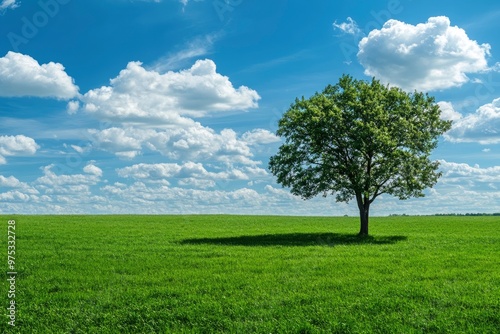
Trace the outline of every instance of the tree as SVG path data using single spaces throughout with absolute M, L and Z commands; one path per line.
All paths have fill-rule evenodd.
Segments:
M 377 197 L 383 194 L 393 195 L 401 200 L 424 196 L 423 190 L 434 185 L 442 174 L 438 170 L 439 163 L 429 159 L 432 150 L 437 147 L 438 137 L 451 128 L 451 122 L 440 119 L 441 112 L 433 97 L 419 92 L 409 93 L 395 87 L 384 86 L 374 78 L 369 82 L 355 79 L 345 74 L 335 86 L 328 85 L 322 93 L 317 93 L 308 99 L 297 99 L 279 121 L 277 135 L 285 139 L 276 155 L 271 157 L 269 164 L 270 171 L 277 177 L 277 182 L 286 187 L 290 187 L 293 194 L 308 200 L 317 195 L 336 195 L 336 202 L 348 202 L 355 198 L 360 212 L 360 235 L 368 235 L 369 216 L 370 206 Z

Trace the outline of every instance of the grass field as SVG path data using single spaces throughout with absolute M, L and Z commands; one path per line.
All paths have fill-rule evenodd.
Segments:
M 7 223 L 10 218 L 16 220 L 16 328 L 9 326 L 7 317 L 3 316 L 0 326 L 1 333 L 477 333 L 500 333 L 500 217 L 402 217 L 372 218 L 370 228 L 373 237 L 357 239 L 358 222 L 356 218 L 221 216 L 2 216 L 1 235 L 5 273 L 7 269 Z M 8 304 L 9 283 L 5 279 L 1 291 L 5 315 Z

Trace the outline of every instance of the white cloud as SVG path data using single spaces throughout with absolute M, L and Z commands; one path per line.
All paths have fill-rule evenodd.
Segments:
M 147 213 L 151 214 L 180 213 L 219 213 L 260 214 L 309 215 L 313 213 L 317 215 L 356 215 L 355 206 L 342 203 L 336 203 L 332 205 L 331 198 L 320 197 L 307 201 L 293 195 L 286 189 L 269 184 L 265 170 L 254 167 L 244 167 L 236 170 L 256 182 L 247 182 L 240 179 L 226 179 L 228 171 L 219 169 L 215 166 L 191 162 L 164 164 L 139 164 L 116 170 L 124 178 L 133 180 L 131 184 L 119 183 L 97 187 L 104 182 L 97 169 L 93 172 L 95 164 L 91 162 L 83 168 L 83 173 L 69 175 L 58 172 L 58 166 L 52 165 L 42 168 L 43 175 L 29 185 L 24 184 L 13 177 L 0 177 L 0 187 L 13 188 L 0 194 L 0 212 L 35 213 Z M 375 202 L 373 214 L 381 214 L 394 212 L 401 208 L 401 212 L 409 212 L 422 213 L 422 205 L 427 208 L 425 212 L 455 211 L 443 206 L 455 203 L 456 199 L 440 193 L 443 187 L 451 188 L 451 194 L 460 193 L 463 201 L 465 194 L 478 193 L 472 190 L 456 188 L 462 183 L 453 179 L 456 175 L 448 174 L 431 196 L 415 201 L 394 201 L 387 199 Z M 478 195 L 470 202 L 475 204 L 479 201 L 493 202 L 500 199 L 495 193 Z M 481 179 L 491 188 L 500 186 L 492 177 Z M 494 176 L 493 171 L 489 171 L 485 175 Z M 456 167 L 450 167 L 444 166 L 448 171 Z M 473 179 L 475 174 L 471 174 L 468 178 Z M 251 176 L 251 172 L 259 176 Z M 28 191 L 29 186 L 34 190 Z
M 451 102 L 441 101 L 437 103 L 439 105 L 441 112 L 441 117 L 443 120 L 447 120 L 456 121 L 462 118 L 462 116 L 459 112 L 455 111 Z
M 362 34 L 362 32 L 355 21 L 350 17 L 347 17 L 347 22 L 345 22 L 338 24 L 336 21 L 333 23 L 333 27 L 340 30 L 345 33 L 351 35 L 357 36 L 361 34 Z
M 151 69 L 157 72 L 162 73 L 169 70 L 175 70 L 186 65 L 187 61 L 190 61 L 195 58 L 199 58 L 210 53 L 215 42 L 219 38 L 219 34 L 213 33 L 197 37 L 190 41 L 185 45 L 184 45 L 180 51 L 169 54 L 161 58 L 152 65 Z
M 280 138 L 278 137 L 274 134 L 267 130 L 263 129 L 254 129 L 254 130 L 246 132 L 242 135 L 242 139 L 250 145 L 263 144 L 268 144 L 275 143 L 280 141 Z
M 270 185 L 265 185 L 265 190 L 272 195 L 282 199 L 285 200 L 293 200 L 295 201 L 300 199 L 301 198 L 292 194 L 288 190 L 284 189 L 279 189 L 274 187 Z
M 107 185 L 102 189 L 108 196 L 122 205 L 126 202 L 129 208 L 133 207 L 135 212 L 163 213 L 167 210 L 174 213 L 201 213 L 242 212 L 250 213 L 261 212 L 257 209 L 264 206 L 274 207 L 277 202 L 272 196 L 265 194 L 260 194 L 256 190 L 248 188 L 242 188 L 231 190 L 225 190 L 217 189 L 213 190 L 197 189 L 192 189 L 176 187 L 170 187 L 163 185 L 148 185 L 142 182 L 136 182 L 128 187 L 122 184 Z M 277 212 L 275 209 L 269 212 Z
M 11 176 L 7 178 L 1 175 L 0 176 L 0 186 L 5 187 L 18 187 L 21 183 L 18 179 L 12 176 Z
M 23 192 L 16 190 L 12 191 L 9 191 L 5 193 L 0 193 L 0 201 L 13 202 L 25 202 L 29 201 L 31 197 L 28 195 L 23 193 Z
M 263 150 L 267 144 L 278 142 L 279 138 L 267 130 L 257 129 L 240 134 L 231 129 L 214 130 L 193 119 L 225 112 L 244 111 L 258 106 L 259 94 L 246 86 L 235 88 L 227 77 L 217 73 L 215 65 L 211 60 L 201 60 L 186 70 L 161 74 L 144 68 L 140 63 L 132 62 L 107 86 L 91 90 L 68 103 L 67 110 L 70 114 L 78 112 L 93 116 L 102 121 L 110 121 L 108 127 L 88 130 L 89 145 L 66 145 L 68 149 L 81 153 L 91 149 L 109 152 L 121 158 L 134 159 L 143 154 L 159 153 L 166 162 L 151 164 L 136 164 L 115 170 L 126 182 L 103 186 L 100 193 L 96 192 L 98 184 L 103 182 L 103 171 L 92 161 L 83 167 L 83 173 L 69 174 L 58 172 L 56 164 L 43 168 L 43 175 L 31 184 L 40 194 L 29 199 L 23 208 L 38 208 L 37 203 L 43 200 L 45 209 L 54 212 L 212 212 L 221 207 L 231 207 L 233 212 L 256 205 L 275 203 L 268 193 L 263 195 L 252 189 L 240 187 L 250 180 L 269 180 L 269 173 L 259 165 L 263 163 L 254 157 L 254 150 Z M 133 195 L 129 191 L 141 191 Z
M 90 129 L 89 133 L 92 138 L 93 146 L 106 151 L 114 153 L 120 157 L 129 158 L 133 158 L 141 153 L 143 144 L 149 139 L 157 133 L 153 130 L 142 130 L 131 128 L 126 129 L 113 127 L 108 129 L 100 130 Z
M 0 136 L 0 164 L 5 164 L 6 162 L 5 157 L 10 156 L 16 156 L 31 155 L 35 154 L 39 147 L 36 143 L 34 139 L 27 137 L 23 135 L 18 135 L 16 136 Z
M 178 185 L 193 188 L 204 189 L 213 188 L 216 186 L 216 182 L 213 180 L 209 180 L 193 178 L 185 178 L 178 181 Z
M 57 166 L 52 164 L 42 168 L 43 175 L 33 182 L 32 186 L 38 190 L 41 195 L 32 197 L 30 201 L 31 205 L 39 210 L 42 206 L 46 212 L 58 213 L 56 212 L 77 213 L 88 213 L 92 206 L 107 203 L 107 198 L 94 194 L 92 188 L 101 182 L 102 171 L 91 162 L 83 168 L 84 174 L 56 174 Z
M 65 72 L 65 68 L 61 64 L 52 62 L 40 65 L 36 60 L 29 56 L 14 52 L 9 51 L 3 58 L 0 58 L 0 96 L 7 97 L 20 97 L 24 96 L 45 97 L 52 97 L 62 99 L 69 99 L 75 97 L 78 93 L 78 87 L 74 84 L 74 80 Z
M 93 164 L 93 162 L 92 162 L 88 164 L 83 168 L 83 171 L 88 174 L 94 175 L 98 177 L 100 177 L 103 175 L 103 171 L 98 167 Z
M 184 124 L 191 121 L 185 116 L 198 117 L 205 116 L 211 113 L 238 110 L 245 110 L 258 107 L 257 101 L 261 98 L 256 91 L 252 90 L 245 86 L 234 88 L 228 78 L 216 72 L 216 64 L 209 59 L 197 61 L 190 69 L 162 74 L 155 71 L 149 71 L 142 67 L 140 62 L 130 62 L 126 68 L 120 72 L 119 76 L 111 80 L 111 85 L 89 91 L 81 98 L 84 103 L 83 109 L 88 113 L 102 119 L 106 119 L 128 123 L 164 126 Z
M 174 163 L 146 164 L 142 163 L 123 168 L 117 170 L 118 175 L 125 178 L 131 178 L 147 182 L 155 182 L 159 180 L 165 180 L 170 184 L 171 179 L 179 179 L 182 184 L 194 184 L 193 180 L 204 182 L 210 182 L 211 185 L 215 185 L 214 180 L 248 180 L 249 176 L 243 171 L 246 171 L 253 175 L 261 171 L 254 169 L 248 169 L 240 170 L 236 168 L 231 168 L 226 171 L 218 172 L 212 172 L 207 170 L 203 164 L 192 162 L 187 162 L 182 165 Z
M 200 189 L 192 189 L 177 187 L 170 187 L 166 185 L 149 183 L 139 181 L 129 185 L 121 183 L 116 183 L 112 185 L 107 185 L 101 189 L 114 204 L 113 208 L 119 212 L 154 213 L 216 213 L 261 214 L 282 214 L 287 215 L 294 214 L 301 215 L 314 213 L 320 215 L 342 215 L 348 212 L 355 212 L 354 207 L 341 203 L 331 206 L 331 199 L 318 198 L 305 202 L 299 198 L 292 195 L 284 189 L 278 189 L 267 185 L 262 192 L 246 187 L 236 189 L 219 187 L 207 190 L 202 185 L 196 187 Z M 186 183 L 192 181 L 188 179 L 183 179 Z M 207 183 L 208 189 L 211 185 Z M 200 179 L 195 179 L 196 183 Z
M 207 178 L 205 174 L 220 174 L 219 170 L 211 171 L 214 167 L 197 163 L 184 163 L 182 164 L 138 164 L 124 170 L 123 176 L 132 180 L 132 184 L 116 183 L 99 187 L 104 181 L 94 173 L 89 173 L 91 167 L 85 168 L 83 173 L 70 175 L 60 174 L 54 165 L 43 168 L 44 175 L 29 185 L 23 183 L 13 177 L 0 177 L 0 189 L 7 188 L 6 192 L 0 194 L 0 212 L 33 213 L 135 213 L 139 214 L 196 213 L 279 214 L 288 215 L 317 215 L 340 216 L 346 214 L 357 215 L 355 205 L 342 203 L 333 203 L 331 197 L 325 198 L 320 197 L 305 201 L 291 194 L 288 190 L 269 183 L 263 179 L 259 182 L 248 182 L 248 186 L 234 187 L 231 183 L 226 187 L 216 178 Z M 444 175 L 433 189 L 428 189 L 426 197 L 402 202 L 386 195 L 374 203 L 372 213 L 378 215 L 394 213 L 423 214 L 441 212 L 491 212 L 497 208 L 500 197 L 500 166 L 484 168 L 462 163 L 448 162 L 441 160 L 441 169 Z M 173 186 L 162 177 L 167 177 L 178 184 Z M 247 169 L 240 170 L 248 175 Z M 94 166 L 91 161 L 87 166 Z M 29 186 L 35 191 L 28 191 Z M 241 185 L 242 181 L 234 180 Z
M 457 120 L 453 124 L 452 129 L 445 134 L 446 139 L 453 142 L 477 142 L 481 144 L 491 144 L 500 143 L 500 98 L 497 98 L 490 103 L 482 106 L 477 109 L 475 113 L 470 114 Z
M 175 164 L 165 165 L 143 166 L 133 165 L 144 174 L 148 170 L 153 173 L 143 180 L 136 174 L 130 174 L 130 177 L 146 181 L 155 179 L 154 175 L 161 175 L 164 180 L 170 176 L 177 178 L 178 185 L 192 185 L 206 188 L 214 186 L 214 180 L 231 179 L 247 179 L 251 176 L 261 177 L 268 172 L 258 167 L 262 162 L 255 159 L 251 148 L 275 142 L 280 140 L 267 130 L 257 129 L 240 135 L 230 128 L 216 131 L 191 118 L 227 111 L 239 111 L 257 107 L 259 96 L 256 92 L 244 86 L 235 89 L 228 78 L 217 73 L 214 63 L 210 60 L 197 61 L 190 69 L 174 72 L 170 71 L 164 74 L 143 68 L 140 63 L 132 62 L 115 78 L 111 80 L 111 85 L 91 90 L 81 97 L 83 105 L 79 109 L 100 119 L 112 121 L 113 126 L 102 129 L 88 129 L 88 135 L 92 148 L 109 152 L 123 159 L 133 159 L 145 153 L 157 152 L 171 160 L 183 162 L 179 165 Z M 168 168 L 179 166 L 185 171 L 187 162 L 198 164 L 203 167 L 202 163 L 208 163 L 214 171 L 196 174 L 188 173 L 184 176 L 165 174 Z M 119 173 L 128 173 L 132 173 L 131 169 L 123 169 Z M 77 106 L 67 108 L 76 111 Z
M 77 153 L 82 154 L 89 150 L 89 146 L 85 147 L 85 148 L 80 146 L 74 145 L 69 145 L 69 147 L 70 147 L 77 152 Z M 63 145 L 66 147 L 68 147 L 68 145 Z
M 1 175 L 0 176 L 0 187 L 11 188 L 15 188 L 28 194 L 38 194 L 38 191 L 26 183 L 20 181 L 16 178 L 13 176 L 5 177 Z
M 425 191 L 426 195 L 424 198 L 415 198 L 405 201 L 400 201 L 393 197 L 385 196 L 374 202 L 374 212 L 418 214 L 451 213 L 463 213 L 484 212 L 489 213 L 498 212 L 498 204 L 500 200 L 500 192 L 497 190 L 500 186 L 500 166 L 482 167 L 478 165 L 472 165 L 465 163 L 451 162 L 444 160 L 439 160 L 440 165 L 440 169 L 443 173 L 437 184 L 432 188 Z
M 127 178 L 127 177 L 131 177 L 135 179 L 163 179 L 170 178 L 180 173 L 182 166 L 175 163 L 164 163 L 162 164 L 138 164 L 131 166 L 123 168 L 117 170 L 119 176 Z M 199 166 L 202 170 L 207 173 L 200 164 Z
M 17 212 L 46 213 L 87 213 L 93 210 L 97 206 L 105 204 L 109 201 L 104 197 L 94 194 L 92 188 L 101 182 L 102 171 L 91 162 L 83 168 L 84 174 L 58 174 L 58 166 L 53 164 L 42 168 L 43 175 L 38 178 L 29 184 L 18 181 L 15 177 L 4 177 L 0 176 L 0 186 L 8 187 L 13 189 L 0 194 L 0 211 Z
M 264 177 L 268 175 L 268 172 L 264 169 L 259 167 L 253 166 L 245 166 L 243 169 L 243 171 L 253 179 L 259 178 L 260 177 Z
M 67 107 L 67 111 L 70 115 L 74 114 L 79 110 L 80 106 L 80 102 L 78 101 L 73 100 L 73 101 L 68 102 Z
M 102 130 L 91 129 L 89 132 L 94 148 L 99 149 L 113 153 L 122 158 L 132 159 L 146 151 L 158 152 L 163 155 L 172 159 L 190 160 L 238 163 L 249 165 L 255 165 L 261 162 L 252 160 L 253 154 L 245 138 L 240 138 L 232 129 L 225 129 L 218 133 L 211 129 L 193 121 L 189 126 L 159 130 L 128 127 L 124 128 L 114 127 Z M 259 140 L 270 140 L 264 137 Z
M 63 193 L 72 192 L 72 190 L 78 190 L 85 189 L 88 193 L 88 187 L 97 184 L 100 180 L 102 173 L 99 168 L 91 164 L 87 165 L 84 169 L 85 174 L 58 175 L 53 170 L 55 165 L 51 164 L 42 168 L 44 175 L 38 178 L 35 183 L 39 189 L 42 188 L 46 190 L 46 192 L 55 193 L 59 192 Z
M 20 3 L 16 0 L 2 0 L 0 3 L 0 11 L 5 10 L 11 8 L 9 9 L 14 9 L 19 7 L 20 5 Z
M 500 166 L 496 166 L 484 168 L 482 168 L 478 165 L 471 166 L 465 163 L 448 162 L 444 160 L 439 160 L 440 164 L 440 168 L 443 172 L 443 182 L 458 182 L 463 183 L 465 179 L 470 181 L 475 182 L 491 183 L 496 182 L 500 183 Z
M 470 40 L 465 31 L 459 27 L 450 25 L 450 21 L 446 16 L 430 17 L 427 22 L 415 25 L 409 24 L 392 19 L 386 22 L 380 30 L 375 29 L 359 42 L 358 59 L 365 69 L 365 75 L 374 76 L 383 81 L 400 87 L 406 90 L 437 90 L 460 86 L 469 81 L 466 73 L 476 73 L 488 70 L 487 57 L 490 53 L 490 44 L 478 44 L 475 40 Z

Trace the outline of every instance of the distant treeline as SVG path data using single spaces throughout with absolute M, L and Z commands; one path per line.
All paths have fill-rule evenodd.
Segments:
M 450 213 L 448 214 L 436 214 L 433 216 L 500 216 L 500 213 L 468 213 L 462 214 Z
M 439 214 L 434 214 L 430 216 L 500 216 L 500 213 L 467 213 L 463 214 L 459 213 L 437 213 Z M 404 214 L 391 214 L 388 216 L 408 216 L 410 215 Z

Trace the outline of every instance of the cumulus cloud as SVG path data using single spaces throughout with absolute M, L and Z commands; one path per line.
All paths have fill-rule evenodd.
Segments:
M 426 196 L 423 198 L 416 198 L 405 201 L 401 201 L 396 198 L 384 196 L 376 204 L 378 212 L 394 213 L 395 212 L 411 214 L 422 214 L 422 209 L 428 214 L 443 213 L 497 212 L 498 204 L 500 200 L 500 166 L 481 167 L 480 165 L 442 160 L 438 160 L 440 164 L 439 169 L 443 174 L 436 185 L 431 189 L 426 190 Z
M 91 90 L 79 98 L 81 103 L 72 100 L 68 105 L 68 112 L 73 113 L 78 110 L 110 123 L 111 127 L 98 129 L 89 129 L 88 134 L 93 148 L 109 152 L 123 159 L 133 159 L 145 152 L 157 152 L 172 160 L 194 161 L 199 162 L 208 161 L 228 166 L 235 164 L 254 166 L 262 163 L 254 160 L 251 146 L 275 142 L 279 139 L 267 130 L 257 129 L 240 135 L 230 128 L 216 131 L 201 124 L 192 118 L 229 112 L 242 111 L 258 107 L 259 94 L 246 86 L 235 88 L 227 77 L 217 73 L 215 62 L 208 60 L 197 60 L 189 69 L 164 73 L 146 69 L 138 62 L 130 62 L 118 76 L 110 81 L 110 85 Z
M 5 157 L 9 156 L 30 155 L 34 155 L 39 148 L 34 139 L 27 137 L 23 135 L 18 135 L 16 136 L 0 136 L 0 164 L 5 164 L 6 162 Z
M 243 181 L 248 182 L 250 178 L 261 179 L 269 177 L 267 171 L 259 166 L 263 163 L 255 158 L 252 149 L 261 149 L 264 145 L 280 141 L 275 135 L 265 129 L 256 129 L 240 134 L 231 129 L 214 130 L 193 119 L 228 112 L 243 111 L 258 107 L 259 94 L 246 86 L 234 87 L 228 78 L 218 73 L 214 61 L 201 59 L 188 69 L 163 73 L 145 68 L 138 62 L 132 62 L 115 78 L 110 81 L 110 85 L 91 90 L 79 97 L 80 103 L 72 101 L 67 105 L 68 113 L 80 112 L 92 115 L 100 120 L 109 121 L 109 128 L 88 129 L 88 138 L 93 149 L 106 151 L 124 159 L 134 159 L 143 154 L 155 152 L 167 158 L 167 162 L 152 164 L 136 164 L 116 170 L 119 176 L 157 189 L 159 193 L 178 193 L 181 198 L 188 196 L 209 196 L 208 188 L 224 188 L 231 182 L 233 188 Z M 129 195 L 122 195 L 121 189 L 134 187 L 118 184 L 102 188 L 118 196 L 121 200 L 128 199 Z M 89 175 L 102 176 L 102 171 L 92 164 L 83 170 Z M 148 191 L 147 198 L 134 197 L 133 202 L 138 203 L 148 200 L 155 196 Z M 187 192 L 189 188 L 206 190 L 206 192 Z M 240 195 L 248 192 L 240 191 Z
M 447 120 L 456 121 L 462 118 L 462 116 L 459 112 L 455 111 L 455 110 L 451 102 L 441 101 L 437 103 L 440 108 L 441 112 L 441 117 L 443 120 Z
M 181 125 L 190 121 L 188 117 L 201 117 L 212 113 L 236 110 L 245 110 L 258 107 L 257 101 L 261 98 L 257 92 L 245 86 L 234 88 L 228 78 L 216 72 L 216 64 L 209 59 L 197 61 L 191 68 L 177 72 L 170 71 L 164 74 L 146 70 L 140 62 L 130 62 L 126 69 L 122 70 L 118 76 L 111 80 L 111 86 L 106 86 L 89 91 L 82 98 L 84 111 L 99 118 L 131 123 L 162 125 Z
M 105 151 L 111 152 L 122 158 L 133 158 L 140 154 L 144 143 L 155 135 L 157 131 L 151 130 L 143 130 L 132 128 L 125 129 L 113 127 L 102 130 L 90 129 L 89 133 L 92 139 L 93 146 Z
M 280 141 L 280 138 L 276 136 L 276 135 L 269 131 L 264 129 L 254 129 L 254 130 L 246 132 L 242 135 L 242 139 L 250 145 L 263 144 L 268 144 L 275 143 Z
M 93 164 L 93 162 L 92 162 L 88 164 L 83 168 L 83 171 L 88 174 L 94 175 L 98 177 L 100 177 L 103 175 L 103 171 L 98 167 Z
M 58 63 L 51 62 L 40 65 L 36 60 L 29 56 L 10 51 L 2 58 L 0 58 L 0 96 L 5 97 L 20 97 L 24 96 L 45 97 L 52 97 L 62 99 L 69 99 L 75 97 L 78 93 L 78 87 L 74 84 L 74 80 L 65 72 L 64 66 Z
M 102 171 L 91 162 L 82 169 L 84 173 L 76 174 L 58 174 L 58 166 L 52 164 L 42 168 L 43 175 L 33 182 L 32 186 L 38 190 L 40 194 L 37 196 L 32 196 L 30 200 L 31 205 L 39 210 L 42 206 L 48 212 L 55 213 L 59 212 L 72 213 L 88 213 L 92 206 L 108 202 L 103 196 L 93 194 L 92 188 L 101 182 Z
M 69 188 L 74 187 L 78 189 L 88 189 L 88 186 L 97 184 L 100 180 L 100 176 L 102 175 L 102 171 L 97 167 L 91 164 L 87 165 L 84 169 L 85 174 L 72 174 L 68 175 L 64 174 L 60 175 L 53 171 L 55 165 L 51 164 L 42 168 L 44 176 L 39 177 L 36 181 L 37 186 L 42 185 L 45 190 L 52 192 L 59 191 L 66 192 L 65 187 Z
M 188 178 L 183 178 L 185 179 L 181 179 L 178 181 L 178 185 L 182 187 L 186 187 L 202 189 L 214 188 L 216 186 L 216 182 L 213 180 L 208 179 Z
M 445 134 L 446 139 L 453 142 L 477 142 L 481 144 L 491 144 L 500 143 L 500 98 L 498 98 L 489 103 L 478 108 L 476 112 L 457 119 L 453 123 L 452 129 Z
M 11 176 L 7 178 L 1 175 L 0 176 L 0 186 L 5 187 L 16 187 L 20 185 L 21 183 L 18 179 L 12 176 Z
M 300 197 L 292 194 L 287 190 L 286 189 L 282 189 L 276 188 L 270 185 L 266 185 L 265 188 L 266 191 L 273 196 L 280 198 L 283 200 L 294 200 L 292 201 L 300 200 Z
M 478 165 L 471 166 L 471 165 L 464 163 L 449 162 L 444 160 L 439 160 L 440 164 L 440 168 L 443 172 L 444 182 L 458 182 L 463 183 L 464 179 L 470 180 L 474 182 L 495 183 L 500 183 L 500 166 L 496 166 L 484 168 L 482 168 Z
M 20 181 L 12 176 L 8 177 L 0 176 L 0 189 L 5 188 L 13 188 L 0 194 L 0 212 L 43 213 L 88 213 L 95 207 L 108 201 L 105 197 L 94 194 L 92 187 L 98 184 L 102 181 L 102 170 L 90 162 L 83 169 L 83 173 L 77 174 L 60 174 L 59 166 L 52 164 L 41 168 L 43 175 L 39 177 L 34 181 L 28 184 Z
M 0 187 L 9 188 L 15 188 L 17 192 L 18 191 L 21 191 L 26 194 L 38 194 L 38 191 L 34 188 L 30 186 L 26 183 L 19 180 L 13 176 L 6 177 L 2 175 L 0 175 Z
M 32 197 L 22 192 L 17 190 L 12 190 L 14 191 L 9 191 L 5 193 L 0 193 L 0 201 L 11 202 L 25 202 L 29 201 Z
M 67 111 L 70 115 L 74 114 L 79 110 L 80 106 L 80 105 L 79 101 L 74 100 L 69 102 L 68 101 L 67 107 Z
M 427 22 L 413 25 L 392 19 L 386 22 L 380 30 L 376 29 L 372 31 L 360 41 L 359 46 L 358 59 L 365 69 L 365 75 L 374 76 L 384 81 L 407 90 L 420 90 L 427 91 L 458 87 L 469 81 L 468 73 L 476 73 L 488 70 L 487 58 L 490 54 L 490 44 L 481 44 L 469 38 L 464 30 L 456 26 L 451 26 L 449 18 L 442 16 L 429 18 Z

